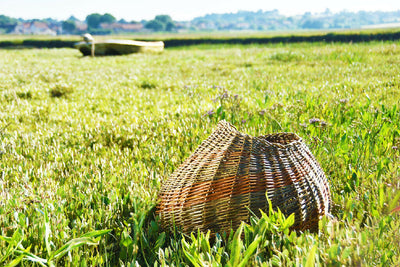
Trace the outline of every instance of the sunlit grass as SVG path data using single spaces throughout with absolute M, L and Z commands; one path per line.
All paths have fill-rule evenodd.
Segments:
M 167 50 L 161 54 L 136 54 L 113 57 L 82 57 L 78 51 L 69 49 L 0 50 L 0 210 L 0 265 L 19 259 L 23 265 L 31 265 L 33 261 L 12 250 L 19 244 L 31 254 L 43 259 L 72 240 L 94 231 L 110 229 L 110 233 L 90 241 L 99 245 L 77 247 L 58 259 L 58 264 L 76 266 L 80 261 L 89 265 L 128 265 L 136 261 L 142 265 L 164 264 L 175 265 L 213 263 L 216 267 L 228 264 L 263 264 L 304 265 L 308 262 L 324 263 L 334 265 L 400 265 L 400 226 L 398 214 L 389 212 L 400 204 L 400 128 L 400 47 L 398 42 L 378 43 L 366 44 L 306 44 L 262 46 L 196 46 L 191 48 Z M 206 235 L 183 237 L 178 234 L 163 233 L 153 213 L 160 185 L 199 144 L 210 134 L 220 119 L 230 120 L 241 131 L 253 135 L 284 131 L 295 132 L 305 140 L 325 171 L 331 184 L 334 221 L 321 221 L 321 234 L 293 233 L 273 225 L 282 225 L 285 220 L 277 215 L 253 220 L 252 226 L 242 226 L 247 239 L 239 240 L 240 234 L 209 240 Z

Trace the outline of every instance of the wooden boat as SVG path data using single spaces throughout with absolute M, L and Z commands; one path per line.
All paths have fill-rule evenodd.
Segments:
M 105 55 L 121 55 L 142 52 L 162 52 L 164 48 L 164 42 L 160 41 L 151 42 L 127 40 L 115 40 L 95 41 L 94 39 L 88 40 L 79 42 L 74 45 L 84 56 L 91 55 L 92 53 L 92 44 L 94 51 L 94 55 L 102 56 Z

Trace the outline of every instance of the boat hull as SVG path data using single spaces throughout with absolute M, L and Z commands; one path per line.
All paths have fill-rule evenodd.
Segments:
M 99 42 L 101 41 L 94 42 L 94 51 L 96 56 L 113 55 L 122 55 L 141 52 L 162 52 L 164 48 L 164 44 L 162 41 L 152 42 L 148 42 L 125 40 L 108 40 Z M 80 42 L 75 44 L 75 48 L 77 48 L 84 56 L 91 55 L 92 42 Z

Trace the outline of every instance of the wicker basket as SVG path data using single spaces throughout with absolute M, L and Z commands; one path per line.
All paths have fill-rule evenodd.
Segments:
M 170 229 L 175 225 L 184 233 L 189 233 L 198 229 L 202 231 L 210 230 L 214 233 L 228 231 L 232 228 L 236 229 L 242 221 L 249 222 L 251 214 L 249 210 L 258 215 L 260 214 L 259 210 L 268 211 L 267 194 L 272 203 L 273 207 L 278 207 L 286 216 L 295 213 L 295 223 L 291 229 L 300 230 L 309 229 L 313 231 L 318 230 L 318 220 L 329 212 L 331 204 L 329 186 L 323 171 L 308 148 L 296 134 L 290 133 L 281 133 L 255 137 L 241 133 L 233 126 L 225 121 L 221 121 L 215 130 L 197 149 L 167 180 L 163 185 L 159 197 L 157 212 L 160 217 L 162 226 L 166 229 Z

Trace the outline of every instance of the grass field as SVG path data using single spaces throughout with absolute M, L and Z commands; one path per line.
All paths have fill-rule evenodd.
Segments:
M 259 46 L 200 46 L 170 49 L 161 54 L 135 54 L 127 56 L 89 58 L 81 56 L 78 51 L 71 49 L 0 50 L 0 227 L 0 265 L 43 266 L 132 266 L 138 265 L 203 266 L 261 266 L 368 265 L 400 266 L 400 212 L 393 211 L 400 203 L 400 42 L 356 44 L 303 44 Z M 207 234 L 183 236 L 178 233 L 168 234 L 161 229 L 154 214 L 154 209 L 161 184 L 198 145 L 210 134 L 220 119 L 228 120 L 241 131 L 253 135 L 285 131 L 297 133 L 308 145 L 325 171 L 331 186 L 334 220 L 321 220 L 319 234 L 288 232 L 291 219 L 284 219 L 278 212 L 252 220 L 251 224 L 239 229 L 245 233 L 243 240 L 240 232 L 210 240 Z
M 241 30 L 237 31 L 212 31 L 180 32 L 176 33 L 172 32 L 158 32 L 154 33 L 150 32 L 141 32 L 124 34 L 102 35 L 95 35 L 96 40 L 117 39 L 133 39 L 156 40 L 183 39 L 193 39 L 210 38 L 215 39 L 244 38 L 260 38 L 282 36 L 308 36 L 332 34 L 382 34 L 395 33 L 399 31 L 400 27 L 396 27 L 386 28 L 383 27 L 379 28 L 347 29 L 315 30 L 308 30 L 276 31 L 245 31 Z M 33 35 L 29 36 L 25 35 L 18 35 L 4 34 L 0 36 L 0 41 L 20 41 L 28 39 L 37 40 L 66 40 L 79 41 L 83 38 L 78 35 L 59 35 L 55 36 L 41 35 Z
M 226 31 L 165 33 L 140 32 L 128 34 L 102 35 L 93 36 L 95 40 L 100 41 L 110 39 L 144 40 L 151 41 L 157 40 L 164 41 L 165 47 L 169 48 L 181 46 L 188 46 L 206 44 L 230 45 L 269 44 L 296 43 L 302 42 L 353 43 L 379 41 L 396 41 L 400 39 L 399 27 L 395 28 L 354 29 L 314 30 L 278 31 Z M 55 36 L 35 35 L 28 36 L 24 35 L 0 35 L 0 49 L 42 48 L 72 48 L 74 43 L 82 40 L 82 36 L 74 35 L 59 35 Z

